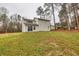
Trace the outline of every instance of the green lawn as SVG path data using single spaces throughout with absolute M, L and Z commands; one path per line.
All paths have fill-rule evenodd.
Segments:
M 46 56 L 53 55 L 51 56 L 62 55 L 79 55 L 79 33 L 77 32 L 55 32 L 51 31 L 53 32 L 33 32 L 19 33 L 14 33 L 4 34 L 0 34 L 0 55 L 2 56 L 6 56 L 4 55 L 8 56 L 6 55 L 13 56 L 21 56 L 19 55 L 27 56 L 31 55 L 32 56 L 41 56 L 39 55 L 44 56 L 42 55 Z

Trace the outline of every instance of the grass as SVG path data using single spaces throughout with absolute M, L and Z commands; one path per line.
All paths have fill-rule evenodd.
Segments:
M 79 33 L 77 32 L 28 32 L 26 33 L 14 33 L 0 34 L 0 55 L 3 56 L 41 56 L 39 55 L 44 56 L 66 56 L 64 55 L 69 56 L 73 56 L 71 55 L 75 56 L 79 55 Z

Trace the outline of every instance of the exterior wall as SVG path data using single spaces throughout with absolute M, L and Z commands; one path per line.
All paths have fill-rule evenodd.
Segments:
M 22 24 L 22 32 L 28 32 L 28 26 L 23 23 Z
M 35 30 L 34 31 L 34 27 L 32 27 L 34 32 L 40 31 L 39 30 L 39 26 L 35 26 Z
M 50 31 L 50 21 L 45 21 L 45 20 L 38 20 L 38 19 L 36 19 L 36 24 L 38 24 L 38 26 L 35 25 L 35 29 L 34 29 L 34 26 L 32 26 L 32 31 L 36 32 L 36 31 Z M 28 25 L 23 24 L 25 23 L 25 22 L 22 22 L 22 32 L 28 32 Z M 26 23 L 28 23 L 26 22 Z
M 39 27 L 38 30 L 41 31 L 50 31 L 50 21 L 45 21 L 39 20 L 38 23 L 39 23 Z

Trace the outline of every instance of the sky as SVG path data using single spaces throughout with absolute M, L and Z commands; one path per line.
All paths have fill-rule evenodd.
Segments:
M 23 17 L 33 19 L 34 17 L 38 17 L 36 13 L 36 11 L 39 6 L 43 6 L 44 3 L 0 3 L 0 7 L 4 7 L 8 9 L 9 13 L 9 15 L 11 15 L 16 14 L 16 13 L 21 15 Z M 56 18 L 56 22 L 58 22 L 58 17 L 57 17 Z M 56 14 L 55 12 L 56 16 L 57 16 L 57 12 Z M 51 22 L 53 23 L 53 19 Z
M 19 14 L 24 17 L 28 18 L 32 18 L 37 16 L 36 11 L 38 7 L 44 5 L 41 3 L 0 3 L 0 7 L 4 7 L 8 9 L 9 13 L 9 15 L 16 14 L 16 13 Z

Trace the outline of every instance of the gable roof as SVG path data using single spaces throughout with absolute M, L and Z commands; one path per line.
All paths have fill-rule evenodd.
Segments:
M 23 23 L 26 25 L 38 26 L 40 26 L 38 24 L 28 23 Z
M 24 22 L 25 25 L 29 25 L 38 26 L 38 24 L 32 22 L 35 20 L 24 18 L 22 19 L 26 22 Z
M 24 21 L 28 21 L 32 22 L 34 20 L 31 19 L 23 18 Z
M 50 21 L 50 20 L 39 18 L 33 18 L 36 19 L 43 21 Z

